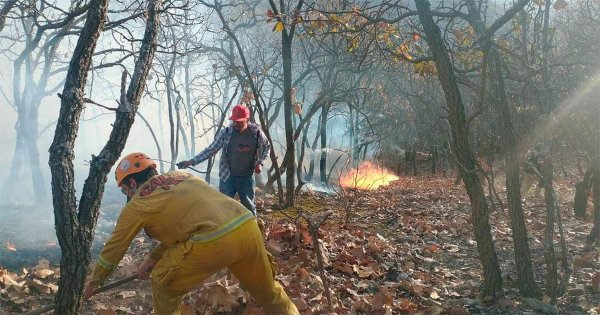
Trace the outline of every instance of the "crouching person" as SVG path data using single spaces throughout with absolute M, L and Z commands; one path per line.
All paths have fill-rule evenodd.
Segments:
M 99 257 L 94 271 L 85 288 L 84 299 L 89 299 L 123 257 L 134 237 L 143 227 L 148 235 L 160 241 L 160 245 L 155 248 L 138 268 L 138 278 L 143 279 L 152 278 L 154 314 L 180 314 L 180 303 L 184 294 L 200 286 L 202 282 L 213 274 L 225 268 L 230 270 L 266 312 L 276 314 L 299 314 L 298 310 L 279 283 L 274 279 L 275 273 L 271 255 L 266 251 L 262 236 L 253 214 L 238 202 L 218 192 L 201 179 L 188 173 L 176 171 L 158 175 L 155 162 L 143 153 L 132 153 L 123 158 L 116 167 L 116 182 L 129 201 L 122 210 L 114 231 Z

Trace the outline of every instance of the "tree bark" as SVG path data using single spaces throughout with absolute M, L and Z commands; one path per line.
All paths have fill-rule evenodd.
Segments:
M 546 211 L 546 221 L 545 244 L 545 259 L 547 272 L 546 285 L 546 293 L 552 300 L 554 302 L 558 294 L 558 284 L 557 261 L 554 247 L 555 213 L 555 199 L 553 185 L 553 167 L 551 159 L 547 158 L 544 162 L 543 172 L 545 193 Z
M 126 72 L 123 77 L 121 101 L 109 139 L 98 155 L 92 157 L 89 174 L 84 184 L 79 204 L 75 194 L 73 161 L 74 157 L 74 147 L 79 127 L 80 118 L 84 103 L 84 92 L 87 76 L 98 39 L 107 18 L 108 0 L 92 1 L 87 14 L 86 22 L 81 32 L 70 63 L 61 99 L 61 107 L 54 138 L 50 148 L 49 164 L 52 176 L 52 188 L 56 230 L 62 254 L 61 265 L 61 277 L 59 281 L 59 289 L 55 297 L 56 308 L 54 314 L 78 314 L 81 308 L 81 295 L 91 258 L 90 250 L 99 210 L 100 203 L 108 173 L 119 157 L 124 147 L 138 107 L 156 48 L 156 38 L 159 26 L 159 14 L 162 0 L 150 0 L 148 4 L 148 16 L 144 36 L 130 85 L 125 94 L 125 86 Z
M 517 140 L 506 95 L 504 80 L 502 73 L 502 61 L 498 52 L 495 48 L 491 48 L 488 52 L 488 56 L 490 64 L 490 70 L 492 77 L 490 81 L 491 87 L 491 94 L 500 113 L 502 129 L 502 136 L 506 153 L 505 163 L 506 165 L 506 185 L 508 206 L 511 223 L 511 227 L 513 234 L 513 240 L 515 255 L 515 261 L 517 272 L 517 283 L 521 296 L 528 297 L 542 297 L 541 291 L 535 280 L 533 272 L 527 232 L 523 212 L 520 188 L 519 152 Z
M 475 31 L 480 36 L 479 40 L 484 51 L 484 65 L 489 61 L 490 73 L 490 94 L 500 114 L 502 130 L 501 136 L 506 154 L 505 162 L 506 166 L 506 181 L 507 197 L 515 254 L 515 261 L 517 272 L 517 284 L 521 295 L 525 297 L 541 297 L 542 294 L 535 280 L 533 273 L 526 226 L 524 218 L 520 192 L 519 147 L 513 124 L 502 72 L 502 59 L 500 54 L 493 44 L 493 33 L 486 29 L 475 1 L 468 0 L 467 4 Z M 509 9 L 497 22 L 502 19 L 508 21 L 511 14 L 516 14 L 528 1 L 522 0 Z M 483 84 L 481 99 L 485 100 L 485 83 Z M 485 82 L 485 69 L 483 75 L 482 81 Z M 493 183 L 489 182 L 490 188 Z M 490 193 L 490 198 L 494 197 Z
M 439 79 L 445 94 L 446 101 L 449 111 L 449 119 L 452 135 L 451 146 L 459 164 L 459 171 L 470 199 L 471 205 L 471 215 L 478 252 L 483 269 L 483 295 L 495 297 L 503 295 L 501 271 L 491 233 L 487 201 L 480 181 L 476 173 L 476 167 L 475 158 L 469 143 L 469 137 L 464 110 L 464 106 L 457 83 L 453 68 L 451 63 L 439 29 L 435 23 L 431 14 L 429 2 L 425 0 L 415 0 L 418 13 L 426 35 L 426 40 L 429 46 L 439 74 Z
M 282 41 L 283 81 L 284 115 L 286 142 L 286 155 L 289 155 L 286 172 L 286 191 L 285 206 L 290 207 L 294 205 L 295 187 L 295 169 L 296 165 L 295 160 L 295 150 L 293 134 L 294 130 L 292 122 L 293 106 L 291 97 L 292 81 L 292 43 L 293 35 L 284 30 L 281 35 Z

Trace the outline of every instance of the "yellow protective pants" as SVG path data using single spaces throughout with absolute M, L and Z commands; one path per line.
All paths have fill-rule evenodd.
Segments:
M 220 238 L 205 243 L 197 242 L 191 240 L 171 247 L 166 250 L 162 258 L 157 262 L 152 271 L 152 281 L 154 313 L 162 315 L 180 314 L 180 303 L 184 294 L 200 286 L 202 282 L 218 271 L 227 268 L 239 279 L 241 286 L 249 292 L 258 304 L 262 306 L 265 312 L 272 314 L 300 314 L 298 310 L 279 283 L 274 278 L 274 267 L 265 248 L 264 242 L 256 221 L 252 219 Z

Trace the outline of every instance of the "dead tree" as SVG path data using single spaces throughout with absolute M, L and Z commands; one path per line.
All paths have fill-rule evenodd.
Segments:
M 156 40 L 159 27 L 159 14 L 162 0 L 149 0 L 145 32 L 130 84 L 126 87 L 126 72 L 122 78 L 120 107 L 115 111 L 116 117 L 108 141 L 97 156 L 92 157 L 89 174 L 84 184 L 81 196 L 77 201 L 75 190 L 73 161 L 75 141 L 78 132 L 80 117 L 85 103 L 84 92 L 87 76 L 98 39 L 107 18 L 109 0 L 91 1 L 84 26 L 73 53 L 61 99 L 61 107 L 54 138 L 50 148 L 49 164 L 52 176 L 53 202 L 57 235 L 62 254 L 61 265 L 61 275 L 58 292 L 55 297 L 55 314 L 78 314 L 81 308 L 81 296 L 91 257 L 90 251 L 102 196 L 109 171 L 121 155 L 138 108 L 156 49 Z

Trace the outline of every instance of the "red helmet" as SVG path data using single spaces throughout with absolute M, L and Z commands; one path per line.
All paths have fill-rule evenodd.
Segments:
M 250 118 L 250 112 L 249 108 L 244 105 L 240 104 L 237 104 L 232 110 L 232 116 L 228 119 L 235 121 L 242 121 Z
M 137 173 L 145 170 L 149 168 L 156 168 L 156 163 L 149 157 L 145 154 L 140 152 L 136 152 L 127 155 L 122 159 L 117 166 L 115 171 L 115 175 L 118 186 L 120 187 L 124 178 L 129 175 Z

